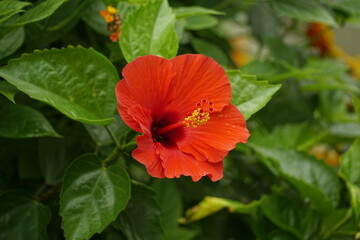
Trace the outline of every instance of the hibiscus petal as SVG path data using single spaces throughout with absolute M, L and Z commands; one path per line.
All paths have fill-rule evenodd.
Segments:
M 158 144 L 157 148 L 157 152 L 160 156 L 163 161 L 164 175 L 168 178 L 178 178 L 182 175 L 187 176 L 191 176 L 193 181 L 198 181 L 201 177 L 205 176 L 209 176 L 212 181 L 217 181 L 223 177 L 223 162 L 216 163 L 212 163 L 204 161 L 199 161 L 195 159 L 192 155 L 182 152 L 178 149 L 174 148 L 166 148 Z
M 210 115 L 210 119 L 207 123 L 196 128 L 190 127 L 185 129 L 185 135 L 182 141 L 177 142 L 178 147 L 182 151 L 193 155 L 196 159 L 204 161 L 206 160 L 210 162 L 215 163 L 223 160 L 230 150 L 234 149 L 237 143 L 245 143 L 250 135 L 248 130 L 246 127 L 245 119 L 239 110 L 234 106 L 230 104 L 223 109 L 223 111 L 216 113 Z
M 116 95 L 118 103 L 117 107 L 120 114 L 125 123 L 135 130 L 139 132 L 139 127 L 128 114 L 128 109 L 132 106 L 138 104 L 145 108 L 151 110 L 153 116 L 167 108 L 169 102 L 175 97 L 174 90 L 173 80 L 175 73 L 173 69 L 173 65 L 169 60 L 155 56 L 149 55 L 148 56 L 138 57 L 132 62 L 126 65 L 122 72 L 124 79 L 118 82 L 116 89 Z
M 165 177 L 164 172 L 164 170 L 161 164 L 162 160 L 160 158 L 156 153 L 156 145 L 152 139 L 151 136 L 147 135 L 142 135 L 144 136 L 138 136 L 136 140 L 138 146 L 132 153 L 133 158 L 145 165 L 147 171 L 151 176 L 159 178 L 163 178 Z
M 136 140 L 138 146 L 132 153 L 133 158 L 140 162 L 140 163 L 144 164 L 149 174 L 154 177 L 162 178 L 164 177 L 164 173 L 160 158 L 156 152 L 156 144 L 160 144 L 154 142 L 152 138 L 151 131 L 152 119 L 151 115 L 151 111 L 139 105 L 131 106 L 127 111 L 129 116 L 139 125 L 140 131 L 145 134 L 142 136 L 138 136 Z
M 151 128 L 153 121 L 151 114 L 151 111 L 137 104 L 128 108 L 126 112 L 128 117 L 132 121 L 136 124 L 138 130 L 137 131 L 148 135 L 151 136 Z
M 174 101 L 174 106 L 182 110 L 186 116 L 190 114 L 197 109 L 197 103 L 204 99 L 213 103 L 212 107 L 214 111 L 221 111 L 224 106 L 230 104 L 231 94 L 231 88 L 229 80 L 223 68 L 213 59 L 199 54 L 187 54 L 178 56 L 170 60 L 174 65 L 176 73 L 175 82 L 176 94 L 176 98 Z

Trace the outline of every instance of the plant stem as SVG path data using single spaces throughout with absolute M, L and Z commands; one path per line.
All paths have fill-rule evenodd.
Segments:
M 45 181 L 37 190 L 33 196 L 35 198 L 39 195 L 45 190 L 48 185 Z
M 335 225 L 329 230 L 324 233 L 323 236 L 320 237 L 321 240 L 329 239 L 330 236 L 338 229 L 349 220 L 352 216 L 352 211 L 353 210 L 349 209 L 344 217 L 338 221 L 339 222 Z
M 102 165 L 105 167 L 106 167 L 112 162 L 118 159 L 118 158 L 120 154 L 121 150 L 117 148 L 114 148 L 113 152 L 105 159 L 102 161 Z
M 117 139 L 115 135 L 112 131 L 108 126 L 104 126 L 106 130 L 115 143 L 115 144 L 119 151 L 120 149 L 121 151 L 123 150 L 120 144 L 120 143 Z

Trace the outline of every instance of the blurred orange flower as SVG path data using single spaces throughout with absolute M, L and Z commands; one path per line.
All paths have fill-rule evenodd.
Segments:
M 334 38 L 334 34 L 331 28 L 325 24 L 319 23 L 313 22 L 315 23 L 310 23 L 306 32 L 312 46 L 318 49 L 321 56 L 326 56 L 324 55 L 332 56 L 346 63 L 348 66 L 352 75 L 360 80 L 360 57 L 355 57 L 348 54 L 340 47 L 335 44 Z
M 113 42 L 117 42 L 119 39 L 120 32 L 121 18 L 119 14 L 117 12 L 116 8 L 115 8 L 111 6 L 107 6 L 107 10 L 100 10 L 100 13 L 104 19 L 108 24 L 108 29 L 111 33 L 109 36 L 110 40 Z

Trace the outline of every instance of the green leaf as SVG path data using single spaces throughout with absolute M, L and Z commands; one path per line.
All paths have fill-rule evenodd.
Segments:
M 213 9 L 206 8 L 198 6 L 191 6 L 187 7 L 184 7 L 174 8 L 174 12 L 176 16 L 177 19 L 185 18 L 190 16 L 201 15 L 225 15 L 225 13 L 223 12 L 217 11 Z
M 181 193 L 178 188 L 175 182 L 171 180 L 167 179 L 156 179 L 152 186 L 156 193 L 156 198 L 161 210 L 162 225 L 165 232 L 165 238 L 163 239 L 170 240 L 178 239 L 185 240 L 193 240 L 197 232 L 191 229 L 189 229 L 179 226 L 179 220 L 183 213 L 183 208 L 181 198 Z
M 188 30 L 199 30 L 211 28 L 217 25 L 218 24 L 218 20 L 216 17 L 208 15 L 196 15 L 192 16 L 185 18 L 185 28 Z
M 241 111 L 245 118 L 245 119 L 249 119 L 251 115 L 263 108 L 276 92 L 280 89 L 281 85 L 280 84 L 272 85 L 267 83 L 267 81 L 257 81 L 256 79 L 252 78 L 242 75 L 240 71 L 227 71 L 228 76 L 232 87 L 232 103 Z
M 119 163 L 115 162 L 107 168 L 103 167 L 101 161 L 94 154 L 86 154 L 76 158 L 66 171 L 63 179 L 63 183 L 60 195 L 60 215 L 62 218 L 62 227 L 64 230 L 65 238 L 69 240 L 74 239 L 89 239 L 93 234 L 102 232 L 111 222 L 115 220 L 118 215 L 126 206 L 130 196 L 130 181 L 128 176 Z
M 277 37 L 279 34 L 280 28 L 279 23 L 275 15 L 268 7 L 263 4 L 255 4 L 250 8 L 249 15 L 249 19 L 250 25 L 254 35 L 259 38 L 262 42 L 266 37 Z
M 200 220 L 221 210 L 228 207 L 229 212 L 234 213 L 248 214 L 254 211 L 258 206 L 262 200 L 254 201 L 249 204 L 245 204 L 241 202 L 222 198 L 214 197 L 207 196 L 197 205 L 187 210 L 185 218 L 178 220 L 182 223 L 185 224 Z
M 288 63 L 289 64 L 296 66 L 298 65 L 298 57 L 296 51 L 283 42 L 281 39 L 273 37 L 266 37 L 265 36 L 264 41 L 268 48 L 270 53 L 271 57 L 279 61 Z
M 354 217 L 359 226 L 360 226 L 360 188 L 356 185 L 349 182 L 346 183 L 347 187 L 350 194 L 350 202 L 354 215 Z
M 256 75 L 258 80 L 267 79 L 276 76 L 279 74 L 279 71 L 276 65 L 270 62 L 251 61 L 249 64 L 240 67 L 242 73 L 252 75 Z
M 335 207 L 336 207 L 339 200 L 340 186 L 339 180 L 335 172 L 327 165 L 311 156 L 292 150 L 283 150 L 279 148 L 269 147 L 265 147 L 252 143 L 248 143 L 249 146 L 264 157 L 271 159 L 274 165 L 283 177 L 287 179 L 304 197 L 307 197 L 313 201 L 321 212 L 322 214 L 326 214 Z
M 26 24 L 38 21 L 48 17 L 55 12 L 56 9 L 60 7 L 63 3 L 67 1 L 68 0 L 47 0 L 35 6 L 14 20 L 10 22 L 10 21 L 5 24 L 8 26 L 22 26 Z
M 340 240 L 343 239 L 343 240 L 350 239 L 352 240 L 354 235 L 356 234 L 358 227 L 355 225 L 357 225 L 352 217 L 352 213 L 351 209 L 339 208 L 341 209 L 337 209 L 324 218 L 322 222 L 321 231 L 319 235 L 324 237 L 322 239 Z M 344 235 L 348 235 L 350 238 L 345 237 Z M 337 232 L 340 235 L 336 236 Z M 333 237 L 329 238 L 330 234 Z
M 55 184 L 59 182 L 62 178 L 64 174 L 66 168 L 69 164 L 72 159 L 67 156 L 67 149 L 68 145 L 66 144 L 67 138 L 65 137 L 63 138 L 41 138 L 39 141 L 39 153 L 38 160 L 40 161 L 40 165 L 43 177 L 47 184 Z
M 162 217 L 164 230 L 166 231 L 170 228 L 178 227 L 178 219 L 182 216 L 183 210 L 181 198 L 181 194 L 175 183 L 171 181 L 164 179 L 156 179 L 153 185 L 153 187 L 156 193 L 156 198 L 159 205 L 161 209 L 161 215 Z
M 18 28 L 4 36 L 4 37 L 0 39 L 0 47 L 1 45 L 0 52 L 0 59 L 2 59 L 14 53 L 22 44 L 24 40 L 24 34 L 25 36 L 24 28 Z
M 353 183 L 359 183 L 360 185 L 360 160 L 359 162 L 360 156 L 360 139 L 356 139 L 347 152 L 341 156 L 340 163 L 340 174 L 347 180 Z
M 321 131 L 318 127 L 314 126 L 304 123 L 294 124 L 278 125 L 273 129 L 271 133 L 261 133 L 261 131 L 255 129 L 252 133 L 251 141 L 262 146 L 271 147 L 276 147 L 284 149 L 301 149 L 310 150 L 307 148 L 311 147 L 320 140 L 326 136 L 327 132 L 326 130 Z M 291 136 L 291 138 L 288 137 Z
M 332 7 L 336 9 L 339 9 L 343 11 L 347 12 L 351 14 L 356 15 L 360 13 L 360 2 L 357 0 L 337 0 L 339 1 L 329 2 Z
M 14 104 L 4 106 L 0 110 L 0 136 L 4 137 L 13 138 L 21 138 L 44 137 L 44 136 L 61 137 L 55 131 L 45 117 L 41 113 L 36 110 L 26 106 L 22 105 Z
M 161 215 L 159 206 L 156 200 L 156 195 L 154 191 L 148 187 L 140 183 L 134 183 L 133 181 L 131 192 L 131 199 L 128 205 L 124 211 L 120 214 L 118 218 L 113 224 L 117 229 L 121 229 L 124 234 L 127 238 L 129 240 L 156 239 L 163 239 L 164 233 L 161 224 Z
M 329 131 L 331 135 L 341 137 L 355 138 L 359 138 L 360 136 L 360 124 L 356 122 L 352 123 L 350 122 L 348 123 L 335 123 L 330 125 L 329 127 Z
M 340 167 L 339 174 L 346 180 L 346 184 L 350 195 L 350 199 L 351 205 L 353 209 L 355 217 L 358 221 L 360 218 L 360 188 L 356 185 L 360 183 L 360 160 L 359 162 L 360 156 L 360 139 L 356 139 L 347 152 L 341 156 L 340 161 Z
M 320 222 L 318 215 L 309 205 L 297 199 L 294 199 L 289 196 L 272 195 L 264 198 L 264 200 L 261 204 L 261 208 L 268 219 L 275 224 L 281 228 L 291 233 L 295 236 L 300 240 L 305 239 L 310 239 L 314 232 L 317 228 Z
M 168 5 L 167 0 L 158 0 L 141 6 L 130 14 L 124 22 L 121 29 L 122 33 L 120 36 L 120 46 L 126 60 L 129 62 L 133 61 L 137 57 L 147 55 L 155 55 L 167 58 L 171 58 L 175 57 L 178 49 L 178 39 L 174 28 L 175 20 L 175 14 L 173 14 L 171 9 Z
M 301 21 L 310 22 L 319 22 L 328 24 L 334 26 L 338 26 L 331 14 L 323 7 L 315 1 L 311 0 L 300 0 L 302 1 L 294 0 L 278 0 L 273 2 L 272 0 L 271 5 L 275 11 L 286 16 L 297 19 Z
M 18 13 L 23 12 L 25 11 L 21 9 L 27 6 L 32 4 L 31 3 L 22 1 L 3 0 L 1 1 L 0 2 L 0 23 L 1 23 L 8 19 L 12 16 Z
M 93 0 L 88 2 L 85 6 L 82 12 L 82 19 L 93 29 L 98 33 L 107 36 L 111 33 L 110 32 L 107 28 L 107 23 L 99 13 L 100 10 L 105 10 L 106 8 L 105 4 L 104 4 L 99 0 Z
M 33 240 L 44 240 L 48 239 L 47 234 L 47 225 L 50 220 L 50 209 L 47 207 L 33 200 L 23 192 L 17 191 L 9 191 L 0 195 L 0 224 L 1 228 L 0 235 L 0 239 Z
M 131 2 L 124 1 L 120 1 L 117 5 L 117 9 L 122 19 L 122 21 L 125 21 L 130 14 L 138 8 L 137 6 L 130 3 Z
M 12 85 L 5 81 L 0 81 L 0 93 L 6 97 L 12 102 L 15 103 L 14 97 L 18 91 L 18 89 Z
M 223 65 L 227 65 L 229 64 L 229 60 L 227 56 L 221 48 L 209 41 L 204 40 L 199 38 L 193 38 L 195 37 L 191 38 L 191 43 L 193 47 L 196 51 L 198 53 L 203 54 L 207 56 L 212 58 L 220 64 Z
M 15 86 L 21 91 L 33 98 L 44 102 L 52 106 L 70 118 L 83 123 L 98 124 L 100 125 L 107 124 L 113 121 L 112 117 L 116 106 L 114 89 L 119 77 L 115 68 L 104 56 L 92 49 L 85 49 L 79 46 L 66 48 L 40 51 L 36 51 L 31 54 L 25 54 L 19 59 L 10 61 L 7 66 L 0 68 L 0 76 Z
M 343 63 L 339 61 L 332 59 L 309 59 L 304 67 L 300 71 L 300 75 L 302 78 L 317 79 L 324 79 L 328 80 L 331 77 L 335 77 L 340 76 L 347 72 L 348 71 L 348 67 Z

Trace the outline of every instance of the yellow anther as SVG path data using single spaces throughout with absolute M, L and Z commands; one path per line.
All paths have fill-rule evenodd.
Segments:
M 210 117 L 208 112 L 204 112 L 203 109 L 199 108 L 198 109 L 194 111 L 191 115 L 185 118 L 184 123 L 186 127 L 193 127 L 195 128 L 206 123 L 210 118 Z
M 111 14 L 116 14 L 117 13 L 117 9 L 111 6 L 107 6 L 107 11 Z

